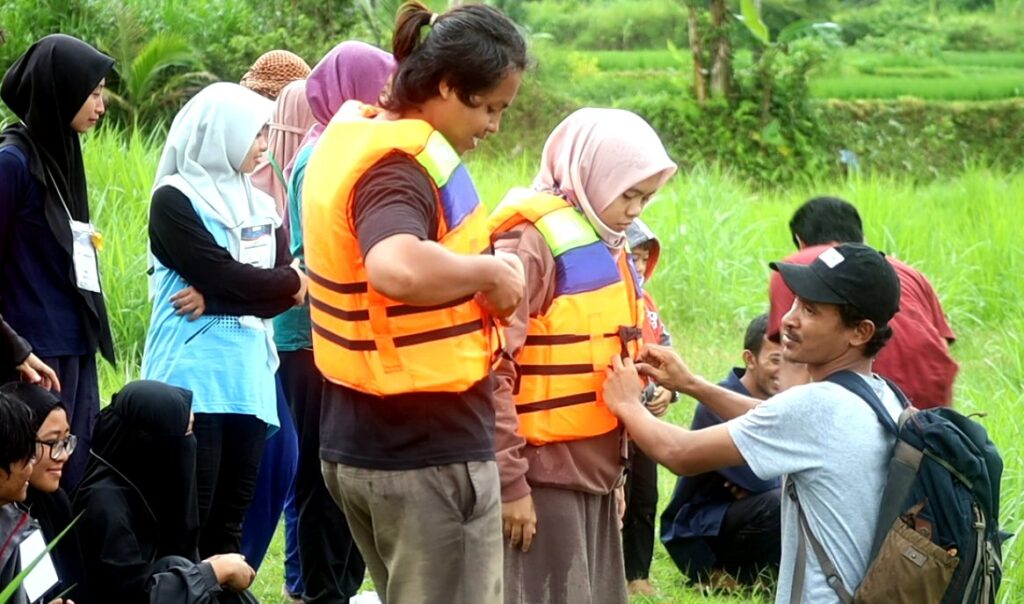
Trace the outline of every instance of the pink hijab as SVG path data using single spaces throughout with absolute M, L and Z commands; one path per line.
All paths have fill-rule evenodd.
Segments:
M 283 173 L 300 148 L 300 143 L 306 133 L 315 121 L 306 98 L 306 81 L 298 80 L 290 83 L 283 88 L 277 100 L 274 114 L 269 124 L 269 129 L 267 158 L 260 162 L 251 176 L 253 185 L 274 198 L 279 215 L 284 216 L 287 203 L 286 195 L 287 183 L 283 182 L 268 159 L 272 156 Z
M 306 98 L 316 122 L 301 143 L 300 148 L 317 140 L 334 115 L 345 101 L 358 100 L 367 104 L 376 105 L 381 92 L 395 70 L 396 64 L 391 54 L 363 42 L 347 41 L 336 45 L 314 68 L 307 79 Z
M 625 233 L 613 230 L 601 221 L 599 214 L 628 189 L 646 179 L 659 174 L 659 188 L 676 172 L 677 166 L 669 157 L 656 132 L 643 118 L 631 112 L 617 109 L 584 108 L 574 112 L 559 124 L 547 139 L 542 154 L 541 168 L 532 185 L 535 190 L 563 195 L 572 203 L 580 207 L 589 221 L 607 245 L 615 249 L 622 248 L 626 240 Z

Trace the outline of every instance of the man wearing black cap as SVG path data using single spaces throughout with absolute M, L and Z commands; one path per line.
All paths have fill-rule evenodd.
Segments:
M 895 421 L 901 410 L 895 393 L 871 371 L 873 358 L 893 333 L 888 323 L 899 307 L 900 283 L 892 267 L 879 252 L 863 244 L 844 244 L 825 249 L 810 265 L 771 264 L 798 298 L 782 322 L 783 357 L 794 363 L 806 363 L 812 382 L 783 392 L 762 402 L 728 391 L 692 374 L 676 353 L 655 346 L 646 348 L 638 365 L 614 357 L 605 388 L 605 400 L 641 449 L 677 474 L 689 475 L 746 463 L 761 480 L 783 476 L 795 484 L 812 533 L 817 536 L 849 592 L 855 591 L 866 569 L 893 441 L 865 400 L 825 378 L 844 369 L 858 374 L 880 397 Z M 776 603 L 838 601 L 813 555 L 804 556 L 802 595 L 791 597 L 796 569 L 799 522 L 795 505 L 787 496 L 782 503 L 782 554 Z M 655 379 L 662 386 L 694 396 L 728 422 L 703 430 L 689 431 L 653 418 L 640 404 L 641 381 L 637 371 Z

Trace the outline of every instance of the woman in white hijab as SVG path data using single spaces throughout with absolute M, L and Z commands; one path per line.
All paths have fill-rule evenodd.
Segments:
M 253 494 L 264 439 L 278 426 L 274 375 L 278 364 L 270 319 L 305 298 L 305 277 L 292 263 L 273 199 L 253 187 L 249 175 L 267 147 L 263 130 L 274 108 L 271 102 L 236 84 L 216 83 L 202 90 L 183 107 L 172 123 L 156 175 L 150 211 L 150 291 L 153 307 L 143 360 L 142 376 L 192 390 L 197 443 L 197 482 L 200 528 L 199 551 L 202 556 L 239 551 L 242 520 Z

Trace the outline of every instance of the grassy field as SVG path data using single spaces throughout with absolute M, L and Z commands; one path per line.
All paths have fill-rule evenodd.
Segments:
M 740 360 L 742 332 L 750 318 L 766 309 L 767 262 L 791 252 L 786 223 L 795 206 L 812 194 L 835 194 L 855 202 L 864 216 L 869 242 L 916 266 L 932 279 L 959 338 L 953 351 L 962 368 L 956 387 L 956 405 L 962 410 L 988 412 L 984 423 L 1004 456 L 1002 523 L 1007 530 L 1019 533 L 1024 501 L 1021 424 L 1016 414 L 1024 405 L 1024 310 L 1019 301 L 1024 288 L 1024 248 L 1019 238 L 1019 225 L 1024 219 L 1024 173 L 1000 174 L 978 169 L 918 188 L 892 180 L 857 180 L 824 182 L 794 190 L 753 191 L 727 174 L 702 171 L 678 175 L 644 216 L 661 236 L 665 251 L 652 285 L 679 349 L 694 369 L 710 378 L 718 378 Z M 86 161 L 95 220 L 107 239 L 101 258 L 105 289 L 121 361 L 117 369 L 100 364 L 104 401 L 127 380 L 137 377 L 148 312 L 146 289 L 146 220 L 149 193 L 159 151 L 158 141 L 123 136 L 105 128 L 85 138 Z M 660 546 L 656 546 L 653 580 L 662 595 L 633 601 L 655 603 L 737 602 L 763 600 L 765 594 L 705 595 L 682 580 Z M 534 173 L 537 149 L 508 162 L 470 162 L 483 199 L 494 204 L 509 187 L 528 183 Z M 254 591 L 265 602 L 280 601 L 282 544 L 279 537 L 258 576 Z M 1000 602 L 1024 601 L 1024 574 L 1013 537 L 1004 547 L 1004 580 Z M 693 401 L 682 401 L 673 407 L 667 419 L 679 424 L 689 424 Z M 662 468 L 659 483 L 663 506 L 674 484 L 674 477 Z
M 945 52 L 932 56 L 865 52 L 854 49 L 842 49 L 828 65 L 812 75 L 810 83 L 812 95 L 819 98 L 856 99 L 885 99 L 909 96 L 930 100 L 988 100 L 1024 97 L 1024 52 Z M 598 72 L 574 84 L 578 95 L 588 100 L 606 102 L 627 87 L 623 78 L 628 77 L 630 91 L 642 93 L 662 89 L 685 89 L 691 79 L 692 69 L 688 50 L 659 50 L 607 51 L 580 52 L 581 56 L 593 61 Z M 741 66 L 750 62 L 749 54 L 739 53 L 736 63 Z

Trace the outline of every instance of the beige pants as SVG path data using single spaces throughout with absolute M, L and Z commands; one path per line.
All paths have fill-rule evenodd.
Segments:
M 531 490 L 537 516 L 537 532 L 529 551 L 524 553 L 518 548 L 504 550 L 505 604 L 628 604 L 618 511 L 614 493 L 603 496 L 565 489 L 536 487 Z
M 354 539 L 365 561 L 383 604 L 502 604 L 502 538 L 499 477 L 496 462 L 461 463 L 402 471 L 371 470 L 322 461 L 322 472 L 331 495 L 344 511 Z

